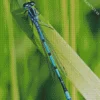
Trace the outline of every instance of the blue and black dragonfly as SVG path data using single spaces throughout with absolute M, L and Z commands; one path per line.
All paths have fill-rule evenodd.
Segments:
M 28 15 L 30 19 L 35 26 L 38 32 L 39 36 L 44 48 L 45 48 L 46 53 L 47 53 L 53 68 L 61 84 L 65 94 L 66 98 L 66 100 L 72 100 L 68 91 L 61 76 L 58 69 L 56 64 L 55 61 L 55 60 L 50 50 L 45 38 L 44 37 L 43 33 L 40 26 L 39 21 L 38 14 L 35 7 L 35 3 L 32 1 L 30 2 L 24 3 L 23 6 L 24 7 L 27 12 L 28 10 Z

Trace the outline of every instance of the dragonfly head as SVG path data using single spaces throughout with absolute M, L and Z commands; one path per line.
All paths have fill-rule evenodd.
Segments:
M 31 2 L 24 3 L 23 6 L 27 11 L 28 9 L 29 14 L 31 11 L 31 17 L 33 17 L 38 20 L 38 14 L 35 8 L 35 4 L 32 0 Z M 32 8 L 32 6 L 33 6 L 33 7 Z
M 35 4 L 32 0 L 31 2 L 24 3 L 23 6 L 23 7 L 27 9 L 33 6 L 35 6 Z

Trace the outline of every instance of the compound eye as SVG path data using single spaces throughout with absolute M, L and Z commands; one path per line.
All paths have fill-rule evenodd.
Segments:
M 28 7 L 30 5 L 26 4 L 25 7 Z
M 31 1 L 30 4 L 32 6 L 36 5 L 35 4 L 35 2 Z
M 29 5 L 25 3 L 24 2 L 23 7 L 27 7 Z
M 24 9 L 26 7 L 34 6 L 36 4 L 32 1 L 30 2 L 24 3 L 23 5 Z

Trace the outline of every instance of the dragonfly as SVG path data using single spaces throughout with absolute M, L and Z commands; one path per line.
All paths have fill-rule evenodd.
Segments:
M 40 27 L 38 15 L 39 15 L 36 10 L 35 6 L 35 2 L 31 1 L 32 2 L 27 2 L 23 4 L 24 9 L 25 7 L 25 13 L 27 10 L 28 14 L 28 15 L 30 19 L 35 26 L 38 32 L 38 34 L 40 38 L 42 44 L 48 56 L 54 70 L 54 71 L 58 78 L 60 82 L 64 92 L 66 99 L 67 100 L 72 100 L 67 88 L 66 87 L 64 82 L 57 67 L 57 65 L 55 61 L 54 56 L 53 56 L 49 47 L 43 34 L 41 27 Z

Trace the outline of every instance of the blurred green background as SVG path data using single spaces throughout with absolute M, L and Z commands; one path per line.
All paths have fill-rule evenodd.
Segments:
M 63 91 L 59 82 L 55 75 L 49 67 L 51 66 L 49 62 L 47 61 L 47 57 L 43 55 L 30 39 L 29 39 L 25 33 L 19 26 L 16 22 L 11 12 L 19 8 L 21 8 L 24 2 L 28 2 L 25 0 L 0 0 L 0 100 L 65 100 L 65 97 Z M 36 6 L 39 12 L 43 15 L 45 19 L 49 21 L 51 24 L 69 44 L 78 54 L 84 61 L 95 73 L 99 78 L 100 76 L 100 44 L 100 15 L 96 15 L 96 11 L 100 12 L 100 4 L 99 0 L 88 0 L 88 1 L 90 5 L 91 3 L 92 7 L 86 4 L 85 0 L 80 0 L 82 1 L 76 0 L 34 0 L 36 4 Z M 71 94 L 73 100 L 84 100 L 84 98 L 78 93 L 77 89 L 73 86 L 69 80 L 64 80 L 66 81 L 66 85 Z M 93 6 L 96 10 L 97 11 L 92 10 Z M 64 74 L 63 77 L 64 79 Z

